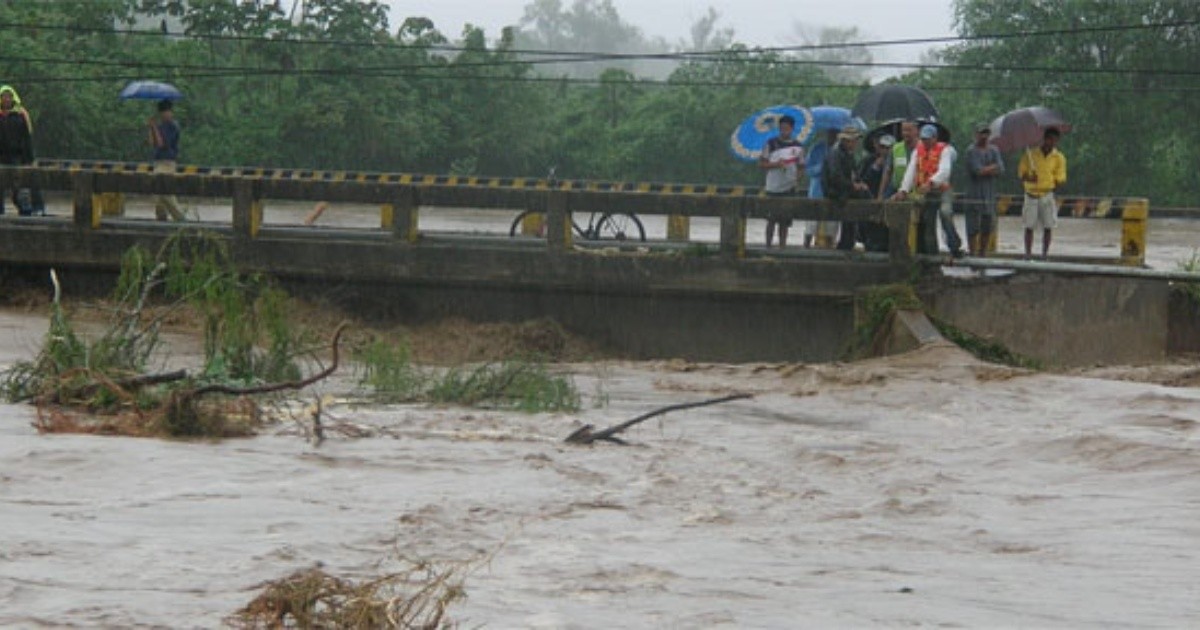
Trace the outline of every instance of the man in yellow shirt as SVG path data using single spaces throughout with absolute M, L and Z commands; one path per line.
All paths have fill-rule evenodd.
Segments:
M 1025 194 L 1022 216 L 1024 228 L 1025 260 L 1031 259 L 1034 230 L 1040 225 L 1043 231 L 1042 259 L 1046 259 L 1052 236 L 1052 231 L 1057 225 L 1057 205 L 1054 192 L 1066 182 L 1067 176 L 1066 158 L 1056 149 L 1061 132 L 1056 128 L 1050 127 L 1045 130 L 1042 144 L 1037 150 L 1026 150 L 1019 163 L 1018 174 L 1023 183 Z

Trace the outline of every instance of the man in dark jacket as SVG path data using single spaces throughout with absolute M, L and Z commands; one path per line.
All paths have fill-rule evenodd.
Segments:
M 866 197 L 869 193 L 867 185 L 860 180 L 856 169 L 855 153 L 862 133 L 855 126 L 847 126 L 838 136 L 838 143 L 829 151 L 822 169 L 823 187 L 825 196 L 835 207 L 843 208 L 849 199 Z M 858 239 L 858 222 L 842 221 L 841 232 L 837 246 L 838 250 L 852 250 Z

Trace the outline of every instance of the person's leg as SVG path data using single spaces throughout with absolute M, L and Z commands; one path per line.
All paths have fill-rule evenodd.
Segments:
M 982 210 L 978 200 L 972 199 L 968 199 L 964 208 L 964 226 L 967 237 L 967 243 L 969 252 L 971 256 L 975 256 L 979 254 L 980 229 Z
M 1034 229 L 1038 226 L 1041 212 L 1040 207 L 1040 200 L 1026 195 L 1024 201 L 1022 208 L 1022 220 L 1025 231 L 1024 235 L 1025 255 L 1025 259 L 1028 260 L 1032 257 L 1032 248 L 1034 233 Z
M 177 199 L 174 195 L 161 195 L 156 198 L 155 209 L 156 219 L 160 221 L 166 221 L 168 217 L 176 221 L 183 221 L 185 217 L 184 213 L 180 210 Z M 154 163 L 154 172 L 159 173 L 175 173 L 175 162 L 167 160 L 159 160 Z
M 25 188 L 18 188 L 14 194 L 14 203 L 17 208 L 19 216 L 32 216 L 33 212 L 32 195 L 29 189 Z
M 950 190 L 941 195 L 941 201 L 939 207 L 939 221 L 943 230 L 948 249 L 952 254 L 961 255 L 962 244 L 962 240 L 955 226 L 953 218 L 953 194 Z
M 940 201 L 934 196 L 923 203 L 918 222 L 917 253 L 934 255 L 938 253 L 938 243 L 937 236 L 938 220 L 937 216 L 940 210 Z
M 1043 228 L 1043 237 L 1042 258 L 1047 259 L 1051 240 L 1051 232 L 1057 225 L 1057 203 L 1054 196 L 1051 192 L 1042 198 L 1039 208 L 1039 221 Z
M 840 235 L 836 247 L 839 250 L 848 251 L 853 250 L 856 241 L 855 226 L 854 222 L 841 222 L 840 231 Z
M 779 237 L 779 246 L 781 249 L 786 247 L 789 232 L 790 222 L 780 222 L 778 229 Z
M 766 247 L 771 248 L 774 239 L 775 227 L 775 222 L 769 218 L 766 220 L 765 237 Z
M 993 230 L 995 223 L 995 214 L 985 210 L 980 213 L 978 225 L 978 231 L 975 237 L 977 242 L 973 256 L 986 257 Z

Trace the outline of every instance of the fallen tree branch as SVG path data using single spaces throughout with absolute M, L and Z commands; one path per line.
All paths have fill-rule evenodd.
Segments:
M 271 393 L 286 390 L 297 390 L 302 389 L 328 377 L 336 370 L 339 364 L 339 347 L 340 337 L 349 323 L 343 322 L 338 326 L 333 335 L 331 343 L 332 349 L 332 359 L 330 365 L 316 374 L 302 380 L 273 383 L 250 387 L 235 387 L 219 384 L 212 384 L 198 388 L 186 394 L 190 398 L 195 398 L 205 394 L 218 393 L 233 395 L 253 395 Z
M 576 444 L 591 444 L 597 441 L 602 440 L 624 445 L 624 441 L 616 437 L 617 434 L 651 418 L 674 411 L 708 406 L 743 399 L 751 398 L 752 394 L 735 394 L 714 399 L 690 403 L 675 404 L 657 409 L 617 425 L 598 431 L 593 431 L 593 424 L 585 425 L 568 436 L 564 442 Z

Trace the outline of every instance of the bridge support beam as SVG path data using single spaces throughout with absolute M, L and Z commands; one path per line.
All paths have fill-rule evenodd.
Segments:
M 668 216 L 667 223 L 667 238 L 669 241 L 682 242 L 686 242 L 690 240 L 690 217 L 679 214 L 673 214 Z
M 1122 215 L 1121 262 L 1124 265 L 1143 266 L 1145 261 L 1146 239 L 1146 226 L 1149 216 L 1149 200 L 1144 198 L 1127 199 Z
M 720 242 L 719 249 L 722 256 L 733 259 L 741 259 L 745 257 L 746 247 L 746 225 L 747 221 L 743 213 L 740 209 L 725 210 L 720 217 Z
M 884 205 L 884 219 L 889 231 L 889 258 L 895 266 L 908 267 L 915 259 L 917 235 L 917 214 L 919 210 L 917 204 L 912 202 L 889 202 Z
M 233 182 L 233 227 L 236 234 L 252 238 L 256 238 L 262 224 L 262 204 L 257 180 L 245 178 L 239 178 Z
M 85 229 L 95 229 L 99 227 L 100 221 L 100 214 L 97 207 L 93 202 L 93 198 L 95 189 L 94 174 L 89 172 L 72 173 L 73 205 L 73 222 L 77 227 Z
M 547 243 L 550 251 L 563 252 L 570 250 L 573 246 L 572 220 L 568 204 L 568 194 L 563 191 L 551 191 L 548 195 L 546 212 L 547 232 Z
M 419 238 L 419 204 L 417 190 L 412 186 L 401 186 L 396 190 L 395 199 L 389 206 L 391 207 L 392 219 L 391 230 L 396 239 L 406 243 L 416 243 Z

